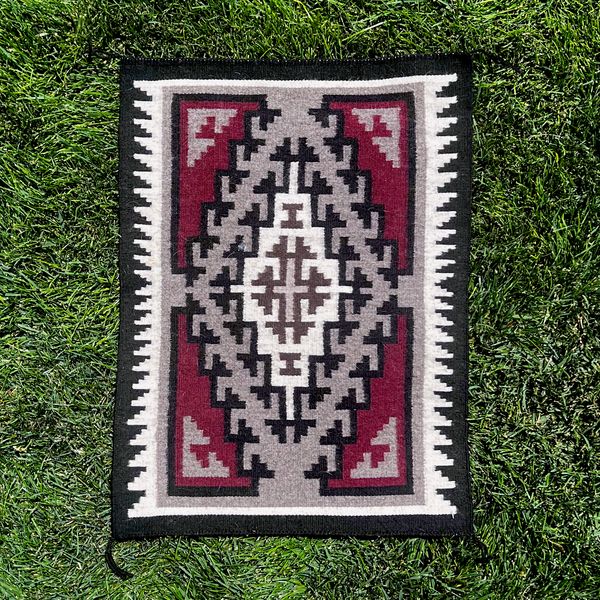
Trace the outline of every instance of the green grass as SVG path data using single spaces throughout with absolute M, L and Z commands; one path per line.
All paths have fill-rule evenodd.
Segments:
M 396 599 L 405 598 L 596 599 L 600 588 L 599 454 L 600 392 L 600 222 L 598 141 L 600 25 L 594 0 L 372 1 L 368 2 L 265 0 L 186 2 L 0 0 L 0 515 L 0 595 L 7 598 Z M 492 557 L 482 563 L 479 548 L 464 540 L 255 538 L 170 539 L 118 545 L 115 557 L 137 577 L 121 583 L 105 567 L 102 555 L 109 531 L 110 436 L 118 327 L 117 226 L 117 181 L 118 58 L 126 54 L 159 57 L 345 58 L 469 50 L 475 54 L 474 171 L 472 274 L 470 285 L 470 441 L 476 528 Z

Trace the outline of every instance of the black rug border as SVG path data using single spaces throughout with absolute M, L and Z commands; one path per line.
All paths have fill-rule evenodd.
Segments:
M 467 436 L 468 327 L 467 312 L 467 287 L 469 278 L 472 129 L 472 63 L 470 55 L 450 55 L 418 56 L 371 60 L 325 61 L 294 61 L 152 60 L 131 58 L 121 61 L 120 80 L 119 164 L 119 250 L 120 316 L 116 394 L 113 421 L 113 442 L 111 488 L 112 509 L 111 520 L 112 535 L 117 541 L 173 536 L 197 537 L 236 535 L 240 536 L 377 537 L 383 536 L 422 537 L 471 536 L 473 531 Z M 133 337 L 142 328 L 132 323 L 143 314 L 135 309 L 136 291 L 143 283 L 133 270 L 141 267 L 133 257 L 141 251 L 132 242 L 141 235 L 133 227 L 144 220 L 133 209 L 144 202 L 133 195 L 132 188 L 145 186 L 132 172 L 140 168 L 133 156 L 139 150 L 133 138 L 143 132 L 132 120 L 142 116 L 134 106 L 134 100 L 145 100 L 145 94 L 133 88 L 133 80 L 142 78 L 147 80 L 185 78 L 301 80 L 306 79 L 333 79 L 362 80 L 415 75 L 439 75 L 457 72 L 459 80 L 447 88 L 447 95 L 457 96 L 457 102 L 445 112 L 445 116 L 458 116 L 458 122 L 448 134 L 459 136 L 457 142 L 447 152 L 458 152 L 458 159 L 450 163 L 459 176 L 445 189 L 458 192 L 449 208 L 457 212 L 452 224 L 457 233 L 445 243 L 459 242 L 448 256 L 455 259 L 454 276 L 446 287 L 454 292 L 454 304 L 450 311 L 453 357 L 446 362 L 455 370 L 450 379 L 453 391 L 446 396 L 452 401 L 452 408 L 443 413 L 462 426 L 443 432 L 453 438 L 450 455 L 454 460 L 454 466 L 441 469 L 456 482 L 456 488 L 442 491 L 458 508 L 457 515 L 309 516 L 229 515 L 164 516 L 129 519 L 126 511 L 142 494 L 128 490 L 127 484 L 141 469 L 128 466 L 129 460 L 140 450 L 127 442 L 141 429 L 127 425 L 127 421 L 138 411 L 130 405 L 134 396 L 132 386 L 142 375 L 131 368 L 138 362 L 132 352 L 141 345 Z

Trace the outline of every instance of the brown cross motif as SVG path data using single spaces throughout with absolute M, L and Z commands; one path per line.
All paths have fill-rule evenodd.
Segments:
M 250 283 L 256 287 L 264 287 L 264 292 L 255 292 L 250 295 L 264 310 L 266 315 L 274 315 L 274 299 L 278 302 L 278 313 L 275 320 L 265 323 L 277 336 L 280 344 L 287 344 L 287 329 L 291 330 L 294 345 L 300 343 L 311 327 L 315 325 L 315 321 L 303 320 L 300 302 L 308 300 L 308 315 L 315 315 L 317 308 L 321 307 L 330 296 L 330 292 L 317 292 L 317 287 L 330 286 L 332 282 L 321 273 L 315 266 L 310 266 L 307 280 L 302 279 L 302 268 L 304 260 L 317 258 L 317 254 L 310 251 L 303 238 L 299 236 L 295 238 L 295 247 L 289 252 L 288 247 L 288 236 L 280 236 L 279 240 L 265 256 L 278 259 L 279 267 L 279 279 L 275 278 L 273 266 L 268 266 Z M 288 307 L 291 307 L 292 314 L 288 316 Z

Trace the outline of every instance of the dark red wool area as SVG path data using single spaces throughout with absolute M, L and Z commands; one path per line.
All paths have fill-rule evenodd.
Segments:
M 183 418 L 190 415 L 196 425 L 200 426 L 204 435 L 210 438 L 210 444 L 192 446 L 191 450 L 197 454 L 200 460 L 206 460 L 209 452 L 214 452 L 221 462 L 230 469 L 231 474 L 236 474 L 236 443 L 225 442 L 223 410 L 211 407 L 210 381 L 208 376 L 199 375 L 199 344 L 187 342 L 187 331 L 186 316 L 182 314 L 178 318 L 176 407 L 175 414 L 175 481 L 177 486 L 211 487 L 250 487 L 250 478 L 233 476 L 227 478 L 195 477 L 183 477 L 182 472 L 183 440 Z
M 345 445 L 343 449 L 343 475 L 341 479 L 330 479 L 327 484 L 331 488 L 352 488 L 380 486 L 401 486 L 407 483 L 405 422 L 406 378 L 407 355 L 409 339 L 407 318 L 401 315 L 398 319 L 397 342 L 385 345 L 384 373 L 382 377 L 371 379 L 371 402 L 369 410 L 357 410 L 357 427 L 358 435 L 355 443 Z M 396 417 L 398 478 L 350 478 L 350 471 L 355 468 L 366 452 L 372 453 L 372 466 L 376 467 L 390 447 L 370 443 L 382 427 L 388 422 L 390 417 Z
M 397 318 L 397 342 L 385 344 L 383 376 L 370 379 L 371 396 L 369 409 L 357 411 L 356 442 L 343 446 L 341 479 L 328 478 L 328 488 L 335 489 L 405 485 L 407 481 L 406 414 L 406 370 L 408 351 L 408 323 L 405 315 Z M 409 266 L 409 170 L 408 107 L 404 101 L 337 101 L 330 104 L 331 110 L 341 110 L 344 115 L 344 136 L 358 141 L 358 168 L 371 174 L 371 202 L 384 208 L 384 239 L 396 241 L 398 246 L 398 265 L 402 270 Z M 188 342 L 184 315 L 180 315 L 178 325 L 178 355 L 175 422 L 176 485 L 192 487 L 249 485 L 249 478 L 237 477 L 235 443 L 224 443 L 224 411 L 210 405 L 210 377 L 199 375 L 200 344 Z M 214 201 L 214 185 L 216 173 L 230 166 L 230 142 L 244 137 L 244 117 L 248 111 L 257 109 L 258 103 L 244 102 L 181 100 L 180 105 L 180 149 L 177 236 L 177 263 L 179 267 L 186 267 L 185 244 L 188 239 L 202 235 L 201 208 L 204 203 Z M 231 477 L 213 478 L 184 477 L 182 473 L 183 419 L 190 415 L 211 441 L 209 445 L 192 445 L 191 449 L 202 466 L 208 466 L 208 455 L 212 451 L 222 463 L 230 469 Z M 371 452 L 371 466 L 376 467 L 390 449 L 384 445 L 371 444 L 378 432 L 392 417 L 396 419 L 398 477 L 358 479 L 349 475 L 367 452 Z M 188 155 L 188 115 L 190 109 L 234 109 L 237 113 L 219 133 L 215 132 L 215 119 L 208 117 L 200 131 L 195 134 L 199 138 L 215 140 L 213 144 L 191 168 L 182 158 Z M 376 114 L 369 132 L 351 111 L 355 109 L 394 109 L 398 111 L 400 128 L 399 145 L 400 167 L 394 167 L 374 141 L 374 137 L 387 138 L 392 134 Z
M 200 235 L 201 219 L 201 204 L 214 200 L 214 174 L 217 170 L 226 169 L 229 164 L 230 141 L 242 139 L 244 132 L 244 117 L 245 111 L 256 109 L 259 105 L 255 102 L 234 102 L 201 100 L 203 101 L 190 101 L 182 100 L 179 105 L 180 115 L 179 194 L 177 232 L 177 266 L 181 268 L 186 267 L 185 247 L 186 239 Z M 237 113 L 219 133 L 215 132 L 213 119 L 209 118 L 207 123 L 196 136 L 202 138 L 211 139 L 215 142 L 192 167 L 188 167 L 183 157 L 188 157 L 188 109 L 234 109 Z
M 409 214 L 409 151 L 408 128 L 408 107 L 405 101 L 387 101 L 349 102 L 335 101 L 330 104 L 332 109 L 341 110 L 344 115 L 344 135 L 358 141 L 358 168 L 371 173 L 371 203 L 383 206 L 385 210 L 385 219 L 384 238 L 398 241 L 398 267 L 405 270 L 409 265 L 409 237 L 408 232 Z M 373 137 L 388 137 L 391 133 L 376 115 L 373 130 L 368 132 L 351 111 L 356 108 L 361 109 L 378 109 L 394 108 L 399 111 L 400 123 L 399 151 L 400 161 L 400 168 L 395 168 L 373 141 Z

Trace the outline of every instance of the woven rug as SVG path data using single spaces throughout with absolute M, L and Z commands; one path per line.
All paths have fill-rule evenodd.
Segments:
M 118 540 L 170 535 L 278 534 L 295 535 L 436 535 L 472 533 L 466 438 L 466 290 L 468 273 L 471 128 L 470 60 L 460 55 L 367 61 L 274 63 L 211 61 L 125 61 L 121 75 L 120 154 L 120 333 L 113 455 L 113 536 Z

